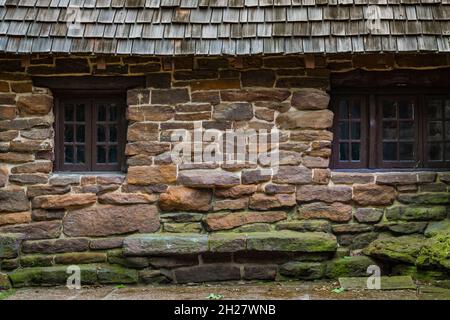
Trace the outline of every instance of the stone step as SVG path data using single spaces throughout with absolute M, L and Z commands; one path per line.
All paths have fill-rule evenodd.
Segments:
M 13 287 L 46 286 L 65 285 L 69 277 L 74 274 L 73 269 L 68 269 L 70 266 L 54 266 L 50 267 L 38 267 L 18 269 L 8 274 Z M 106 265 L 88 264 L 86 265 L 80 265 L 81 284 L 105 284 L 124 283 L 133 284 L 138 282 L 138 271 L 113 265 Z
M 303 252 L 333 252 L 337 249 L 337 244 L 335 236 L 322 232 L 299 232 L 287 231 L 267 232 L 241 233 L 226 232 L 228 233 L 213 233 L 209 235 L 195 234 L 137 234 L 129 236 L 124 239 L 123 248 L 124 254 L 130 256 L 145 256 L 160 255 L 183 254 L 194 254 L 208 252 L 227 252 L 250 251 Z
M 416 289 L 416 286 L 412 280 L 411 276 L 381 276 L 380 279 L 380 290 L 395 290 L 412 289 Z M 369 289 L 367 284 L 369 277 L 343 277 L 339 279 L 340 287 L 348 290 Z

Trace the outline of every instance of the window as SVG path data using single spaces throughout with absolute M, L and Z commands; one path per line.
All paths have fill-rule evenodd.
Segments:
M 119 96 L 80 98 L 73 96 L 63 96 L 58 98 L 56 130 L 56 170 L 63 171 L 116 171 L 121 170 L 124 163 L 124 151 L 126 126 L 125 121 L 125 101 Z
M 349 94 L 338 94 L 333 97 L 333 107 L 335 112 L 334 129 L 333 164 L 335 168 L 450 168 L 450 95 L 393 93 L 385 94 L 381 93 L 373 94 L 368 92 L 355 95 Z

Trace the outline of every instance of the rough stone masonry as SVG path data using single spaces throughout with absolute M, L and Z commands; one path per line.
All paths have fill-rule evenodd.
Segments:
M 26 64 L 18 55 L 1 55 L 0 67 L 0 288 L 65 284 L 67 265 L 81 266 L 82 283 L 183 283 L 228 280 L 270 280 L 336 278 L 342 276 L 365 276 L 368 265 L 379 265 L 384 274 L 410 274 L 418 278 L 450 278 L 450 247 L 450 173 L 430 171 L 368 172 L 346 172 L 330 170 L 333 113 L 330 109 L 330 77 L 333 73 L 358 69 L 373 70 L 449 68 L 449 60 L 447 55 L 396 55 L 392 54 L 315 56 L 315 68 L 306 67 L 304 56 L 204 57 L 185 57 L 167 58 L 139 56 L 35 55 Z M 33 86 L 33 77 L 90 76 L 147 76 L 147 86 L 130 90 L 127 94 L 127 116 L 126 173 L 70 174 L 53 172 L 54 148 L 54 102 L 51 89 Z M 194 123 L 200 123 L 202 128 L 221 130 L 245 128 L 260 130 L 280 129 L 279 168 L 274 175 L 262 174 L 260 164 L 192 164 L 174 163 L 169 155 L 173 145 L 169 137 L 175 129 L 193 130 Z

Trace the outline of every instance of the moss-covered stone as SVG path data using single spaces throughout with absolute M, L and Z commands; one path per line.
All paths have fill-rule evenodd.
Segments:
M 325 220 L 302 220 L 298 221 L 294 221 L 280 222 L 276 224 L 275 228 L 278 230 L 289 230 L 305 232 L 331 232 L 331 226 L 329 222 Z
M 327 266 L 326 276 L 330 278 L 336 279 L 340 277 L 348 277 L 367 276 L 367 270 L 369 266 L 378 264 L 370 258 L 366 256 L 348 256 L 344 257 L 330 261 Z
M 178 223 L 171 223 L 168 222 L 164 223 L 164 230 L 165 232 L 174 233 L 199 233 L 202 231 L 202 227 L 201 223 L 194 222 Z
M 445 206 L 420 207 L 412 206 L 394 206 L 386 210 L 386 218 L 389 220 L 398 220 L 417 221 L 421 221 L 440 220 L 445 219 L 447 214 Z
M 380 223 L 374 226 L 379 230 L 387 230 L 392 232 L 396 234 L 404 234 L 423 233 L 428 223 L 424 221 L 395 221 L 390 222 L 386 222 Z
M 24 237 L 24 235 L 19 233 L 2 233 L 4 234 L 0 234 L 0 258 L 14 258 L 18 256 L 20 245 Z
M 67 283 L 67 278 L 72 274 L 67 272 L 67 266 L 53 266 L 51 267 L 39 267 L 19 269 L 9 274 L 10 279 L 13 287 L 44 286 L 48 286 L 63 285 Z M 97 278 L 97 267 L 94 265 L 86 265 L 80 266 L 81 276 L 81 284 L 92 284 L 96 282 Z
M 178 234 L 160 233 L 158 234 L 138 234 L 129 236 L 124 239 L 123 249 L 126 256 L 164 255 L 171 254 L 186 254 L 206 252 L 208 249 L 208 239 L 207 235 L 193 234 L 192 233 L 186 234 Z
M 416 265 L 423 267 L 437 267 L 446 269 L 450 271 L 450 234 L 439 233 L 431 238 L 427 239 L 426 243 L 422 248 L 418 257 L 417 256 Z
M 367 255 L 384 260 L 396 262 L 404 262 L 414 264 L 424 244 L 425 240 L 424 236 L 413 235 L 411 236 L 390 237 L 378 239 L 372 242 L 363 252 Z
M 11 285 L 7 274 L 1 273 L 0 274 L 0 290 L 9 290 L 11 287 Z
M 120 284 L 124 283 L 129 284 L 138 283 L 138 272 L 135 270 L 124 268 L 120 266 L 114 265 L 107 265 L 99 267 L 98 272 L 98 279 L 99 283 L 104 284 Z
M 380 290 L 391 290 L 412 289 L 416 289 L 416 286 L 412 280 L 411 276 L 382 276 L 380 279 Z M 341 287 L 342 288 L 352 290 L 364 289 L 368 289 L 367 284 L 368 277 L 343 277 L 338 279 Z
M 249 232 L 269 232 L 271 231 L 271 227 L 270 224 L 262 223 L 253 223 L 255 224 L 250 224 L 241 226 L 235 229 L 236 232 L 240 232 L 244 233 Z
M 0 270 L 13 270 L 20 267 L 20 262 L 19 258 L 16 258 L 12 259 L 6 259 L 0 260 Z
M 296 279 L 310 280 L 319 279 L 323 277 L 325 273 L 326 269 L 326 265 L 324 263 L 314 262 L 297 262 L 289 262 L 281 265 L 279 271 L 282 276 L 292 277 Z
M 209 251 L 214 252 L 233 252 L 242 251 L 246 250 L 246 241 L 247 237 L 246 234 L 240 233 L 229 232 L 229 233 L 222 232 L 218 233 L 214 233 L 209 236 Z
M 412 265 L 407 265 L 399 264 L 401 265 L 396 265 L 392 267 L 391 272 L 392 275 L 396 275 L 411 276 L 413 279 L 423 281 L 431 281 L 448 278 L 448 273 L 438 270 L 431 270 L 421 269 L 416 266 Z
M 122 249 L 113 249 L 115 250 L 111 250 L 107 251 L 107 258 L 108 262 L 112 264 L 116 264 L 120 265 L 124 267 L 136 269 L 141 269 L 145 268 L 149 266 L 149 263 L 148 258 L 144 257 L 124 257 Z
M 430 237 L 434 236 L 438 234 L 450 234 L 450 218 L 445 220 L 434 222 L 430 222 L 427 227 L 425 231 L 425 235 L 426 237 Z
M 171 280 L 164 275 L 161 271 L 157 270 L 147 269 L 143 269 L 145 270 L 140 270 L 138 273 L 140 282 L 147 284 L 165 284 L 171 282 Z
M 51 255 L 41 255 L 35 254 L 37 255 L 24 255 L 20 257 L 20 264 L 21 266 L 26 268 L 31 267 L 44 267 L 51 266 L 53 263 L 53 256 Z
M 428 192 L 430 193 L 413 193 L 401 194 L 398 196 L 398 200 L 403 203 L 409 204 L 430 205 L 442 205 L 450 203 L 450 193 L 447 192 L 443 193 L 434 193 Z
M 107 258 L 106 253 L 96 252 L 75 252 L 71 253 L 67 253 L 59 254 L 55 255 L 55 264 L 82 264 L 97 263 L 101 263 L 106 262 Z
M 303 233 L 291 231 L 278 231 L 280 232 L 258 233 L 249 233 L 247 240 L 247 250 L 264 251 L 296 252 L 335 252 L 337 245 L 336 238 L 331 234 L 320 232 L 305 232 Z

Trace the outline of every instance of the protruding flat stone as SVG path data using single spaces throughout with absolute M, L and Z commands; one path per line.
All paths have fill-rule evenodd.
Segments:
M 410 289 L 415 290 L 416 286 L 412 280 L 411 276 L 382 276 L 380 280 L 380 290 L 399 290 Z M 344 277 L 339 279 L 340 287 L 348 290 L 369 289 L 367 283 L 368 277 Z
M 247 240 L 247 250 L 264 251 L 295 252 L 332 252 L 336 250 L 337 246 L 335 235 L 319 232 L 308 232 L 302 233 L 290 231 L 279 231 L 281 232 L 253 233 L 249 233 Z
M 184 254 L 199 253 L 208 251 L 208 239 L 207 235 L 191 234 L 163 234 L 151 234 L 133 235 L 125 238 L 123 246 L 124 254 L 131 256 L 162 255 L 177 254 Z

